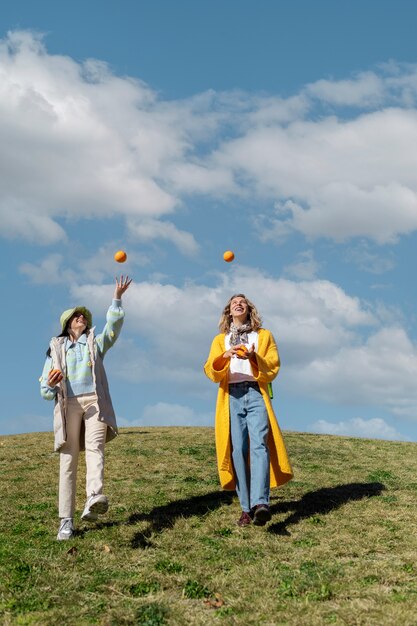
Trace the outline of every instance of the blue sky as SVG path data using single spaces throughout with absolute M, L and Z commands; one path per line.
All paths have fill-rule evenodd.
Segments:
M 126 319 L 121 338 L 105 359 L 119 425 L 212 425 L 217 388 L 204 377 L 202 368 L 224 304 L 234 292 L 243 292 L 255 302 L 279 346 L 283 366 L 275 386 L 275 408 L 283 429 L 417 441 L 417 355 L 415 266 L 417 230 L 417 49 L 414 32 L 417 4 L 403 0 L 373 2 L 229 0 L 202 1 L 36 2 L 15 0 L 3 6 L 0 21 L 0 221 L 4 364 L 0 434 L 51 430 L 52 405 L 40 398 L 38 383 L 49 338 L 58 332 L 59 313 L 76 304 L 88 305 L 100 330 L 113 289 L 114 275 L 122 270 L 133 276 L 134 284 L 125 296 Z M 115 250 L 126 249 L 129 261 L 121 267 L 112 260 Z M 232 249 L 237 257 L 230 265 L 221 260 L 225 249 Z

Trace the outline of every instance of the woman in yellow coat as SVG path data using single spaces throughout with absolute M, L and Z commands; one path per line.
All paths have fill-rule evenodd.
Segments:
M 270 331 L 261 328 L 261 319 L 255 306 L 242 293 L 231 297 L 224 309 L 219 323 L 220 333 L 213 340 L 209 356 L 204 367 L 206 375 L 219 386 L 216 409 L 215 429 L 218 470 L 222 487 L 227 490 L 236 490 L 242 510 L 238 525 L 245 526 L 251 523 L 262 526 L 271 519 L 269 504 L 269 489 L 284 484 L 292 478 L 292 471 L 282 435 L 275 416 L 269 395 L 268 385 L 278 374 L 280 363 L 275 341 Z

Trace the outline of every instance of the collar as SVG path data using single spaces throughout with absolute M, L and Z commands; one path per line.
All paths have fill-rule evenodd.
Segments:
M 69 348 L 77 343 L 83 344 L 86 345 L 87 341 L 87 337 L 86 333 L 83 333 L 76 342 L 72 342 L 68 336 L 66 339 L 65 344 L 65 348 L 66 352 Z

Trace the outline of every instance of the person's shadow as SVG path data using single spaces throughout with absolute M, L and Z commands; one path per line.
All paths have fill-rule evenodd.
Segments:
M 230 505 L 234 498 L 234 492 L 226 491 L 216 491 L 210 493 L 185 499 L 174 501 L 167 504 L 153 508 L 149 513 L 134 513 L 128 519 L 127 524 L 132 525 L 142 521 L 148 521 L 148 526 L 144 532 L 136 532 L 131 541 L 132 548 L 144 548 L 152 546 L 150 538 L 154 532 L 158 533 L 167 528 L 171 528 L 178 517 L 187 518 L 193 516 L 202 516 L 219 507 L 225 505 Z
M 224 505 L 231 505 L 234 499 L 236 493 L 229 491 L 215 491 L 206 494 L 189 498 L 173 501 L 161 506 L 155 507 L 148 513 L 132 513 L 126 521 L 97 521 L 94 526 L 86 526 L 77 530 L 76 535 L 81 537 L 95 529 L 109 528 L 115 526 L 126 525 L 130 526 L 142 521 L 148 522 L 148 525 L 144 532 L 136 532 L 132 539 L 131 544 L 133 548 L 146 548 L 152 545 L 150 538 L 154 533 L 158 533 L 167 528 L 172 528 L 177 518 L 187 518 L 193 516 L 203 516 L 209 512 Z
M 268 526 L 267 530 L 271 533 L 281 535 L 289 535 L 288 526 L 298 524 L 301 520 L 318 515 L 325 515 L 345 504 L 351 501 L 355 501 L 380 495 L 385 488 L 384 484 L 377 482 L 370 483 L 351 483 L 339 485 L 333 487 L 323 488 L 305 493 L 299 501 L 288 501 L 280 502 L 271 506 L 271 514 L 276 514 L 292 512 L 287 518 L 280 522 L 274 523 Z
M 292 512 L 285 520 L 271 524 L 267 528 L 268 532 L 280 535 L 289 535 L 287 527 L 298 523 L 302 520 L 317 515 L 324 515 L 349 502 L 380 495 L 385 488 L 383 484 L 378 482 L 371 483 L 350 483 L 333 487 L 323 488 L 304 494 L 300 500 L 280 502 L 271 506 L 271 514 L 278 514 Z M 165 529 L 172 527 L 178 517 L 202 516 L 223 505 L 230 505 L 235 497 L 235 493 L 228 491 L 217 491 L 186 499 L 179 500 L 154 508 L 148 513 L 134 513 L 127 520 L 127 525 L 133 525 L 141 521 L 147 521 L 148 525 L 145 531 L 135 533 L 131 540 L 131 548 L 146 548 L 152 545 L 151 538 L 153 533 L 158 533 Z

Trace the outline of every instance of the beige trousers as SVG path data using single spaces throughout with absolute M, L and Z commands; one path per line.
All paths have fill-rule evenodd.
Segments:
M 60 450 L 59 506 L 59 518 L 74 517 L 77 471 L 80 447 L 80 433 L 83 422 L 85 427 L 86 490 L 87 497 L 93 494 L 101 494 L 103 489 L 104 467 L 104 448 L 106 437 L 107 424 L 98 420 L 98 412 L 97 397 L 95 393 L 91 393 L 67 399 L 66 425 L 67 440 Z

